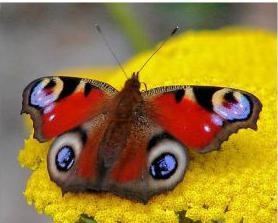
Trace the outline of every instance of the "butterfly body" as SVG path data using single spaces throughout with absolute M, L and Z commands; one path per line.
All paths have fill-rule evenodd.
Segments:
M 234 132 L 241 128 L 251 128 L 256 129 L 256 123 L 262 106 L 259 100 L 252 94 L 234 89 L 218 87 L 178 86 L 161 87 L 142 92 L 138 73 L 134 73 L 126 82 L 122 90 L 118 91 L 106 83 L 86 79 L 66 77 L 47 77 L 36 80 L 26 87 L 23 94 L 23 112 L 30 114 L 34 122 L 35 138 L 42 142 L 55 138 L 48 153 L 48 170 L 51 180 L 58 184 L 64 192 L 79 192 L 91 190 L 96 191 L 108 191 L 123 197 L 140 201 L 145 203 L 153 196 L 172 189 L 183 179 L 188 162 L 187 148 L 200 152 L 206 152 L 216 149 Z

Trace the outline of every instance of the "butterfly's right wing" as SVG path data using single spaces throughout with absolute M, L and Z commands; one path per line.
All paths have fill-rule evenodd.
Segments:
M 100 144 L 108 124 L 108 114 L 99 114 L 76 128 L 64 133 L 56 138 L 49 149 L 47 163 L 49 176 L 56 184 L 60 186 L 63 192 L 79 192 L 89 190 L 100 190 L 100 173 L 98 159 L 98 153 Z
M 149 111 L 149 116 L 164 129 L 168 133 L 177 139 L 188 148 L 203 152 L 209 151 L 213 149 L 218 149 L 223 141 L 227 140 L 230 135 L 236 132 L 241 128 L 248 128 L 257 129 L 256 125 L 262 105 L 258 98 L 247 92 L 235 89 L 219 87 L 193 86 L 170 86 L 152 89 L 143 93 L 144 100 Z

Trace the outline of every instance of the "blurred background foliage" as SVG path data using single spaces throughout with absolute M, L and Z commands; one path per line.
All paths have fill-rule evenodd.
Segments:
M 19 114 L 21 107 L 21 96 L 23 88 L 33 79 L 46 75 L 50 75 L 59 70 L 69 69 L 81 67 L 112 66 L 116 64 L 94 28 L 95 22 L 100 25 L 120 61 L 124 62 L 133 55 L 144 50 L 152 48 L 160 41 L 166 38 L 178 23 L 182 32 L 193 30 L 214 29 L 229 26 L 247 26 L 276 32 L 277 20 L 277 3 L 104 3 L 11 3 L 0 3 L 0 155 L 0 182 L 2 190 L 0 192 L 0 222 L 26 222 L 30 223 L 49 222 L 52 221 L 44 216 L 38 216 L 32 207 L 28 207 L 22 194 L 29 171 L 19 169 L 16 158 L 19 149 L 22 145 L 25 135 L 22 120 Z
M 50 25 L 55 19 L 55 23 L 64 22 L 64 27 L 71 26 L 78 31 L 84 33 L 89 33 L 93 31 L 91 24 L 98 23 L 108 30 L 110 26 L 115 26 L 127 40 L 126 44 L 130 46 L 133 53 L 152 47 L 158 41 L 162 40 L 176 24 L 179 24 L 183 30 L 202 29 L 214 29 L 226 26 L 247 26 L 263 28 L 274 31 L 276 30 L 276 20 L 274 19 L 276 12 L 276 3 L 105 3 L 107 4 L 99 3 L 92 4 L 86 3 L 81 3 L 67 4 L 63 3 L 57 4 L 1 4 L 0 26 L 5 26 L 16 25 L 36 28 L 36 26 Z M 61 29 L 55 31 L 64 32 Z M 78 39 L 71 41 L 78 42 Z M 107 23 L 111 24 L 107 27 Z

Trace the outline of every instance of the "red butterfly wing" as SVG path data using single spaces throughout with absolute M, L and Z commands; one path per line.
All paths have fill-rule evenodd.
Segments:
M 107 115 L 103 114 L 100 114 L 72 130 L 66 132 L 56 138 L 49 149 L 47 163 L 48 161 L 48 170 L 51 180 L 58 184 L 61 188 L 63 192 L 74 191 L 85 191 L 89 189 L 95 190 L 99 190 L 101 189 L 99 185 L 100 177 L 98 165 L 98 153 L 99 145 L 102 139 L 105 130 L 107 126 Z
M 210 150 L 219 148 L 220 144 L 227 139 L 229 135 L 235 132 L 240 128 L 251 128 L 256 129 L 256 122 L 262 106 L 259 100 L 253 95 L 249 93 L 234 89 L 215 87 L 179 86 L 166 87 L 156 88 L 146 92 L 143 95 L 149 107 L 149 115 L 164 129 L 189 148 L 204 152 Z
M 115 89 L 109 85 L 105 83 L 93 80 L 70 77 L 45 77 L 36 80 L 29 84 L 25 89 L 23 93 L 23 103 L 22 112 L 30 114 L 34 124 L 35 132 L 34 136 L 40 141 L 42 142 L 57 136 L 77 126 L 86 121 L 90 118 L 102 112 L 103 104 L 118 92 Z
M 160 128 L 157 124 L 151 121 L 146 115 L 143 110 L 139 111 L 138 111 L 142 115 L 139 118 L 136 114 L 134 118 L 126 127 L 128 136 L 126 142 L 117 154 L 117 158 L 114 162 L 110 162 L 109 158 L 109 154 L 104 153 L 103 148 L 100 152 L 100 156 L 104 160 L 108 159 L 109 167 L 104 177 L 101 190 L 108 191 L 121 196 L 146 203 L 151 197 L 164 191 L 168 191 L 175 187 L 183 178 L 188 162 L 188 158 L 185 147 L 178 142 L 169 135 L 164 133 L 164 130 Z M 111 151 L 113 151 L 117 146 L 117 141 Z M 125 139 L 125 131 L 121 131 Z

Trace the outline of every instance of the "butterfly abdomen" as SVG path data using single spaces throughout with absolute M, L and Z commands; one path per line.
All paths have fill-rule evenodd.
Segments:
M 113 164 L 117 161 L 124 151 L 122 149 L 126 147 L 128 139 L 132 130 L 132 127 L 134 123 L 134 112 L 138 110 L 138 106 L 140 109 L 143 101 L 141 94 L 139 90 L 140 84 L 137 80 L 129 79 L 126 83 L 124 88 L 116 95 L 113 101 L 110 106 L 109 124 L 106 129 L 102 140 L 100 144 L 98 156 L 100 161 L 100 169 L 105 170 L 109 170 Z M 135 84 L 138 82 L 139 84 Z

